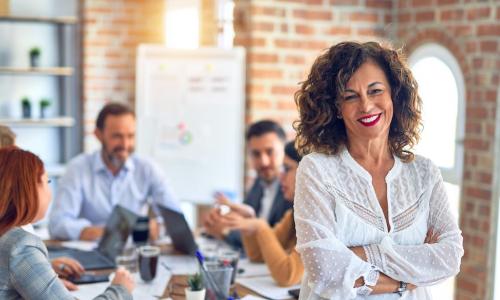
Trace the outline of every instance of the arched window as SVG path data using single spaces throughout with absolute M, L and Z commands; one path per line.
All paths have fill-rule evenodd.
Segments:
M 420 141 L 415 150 L 419 154 L 429 158 L 440 168 L 445 184 L 450 203 L 458 219 L 458 212 L 463 163 L 464 118 L 465 118 L 465 88 L 462 72 L 456 58 L 443 46 L 434 43 L 423 45 L 415 50 L 409 58 L 409 63 L 419 87 L 419 93 L 423 102 L 423 130 Z M 432 288 L 433 297 L 437 299 L 453 299 L 454 289 L 454 278 Z

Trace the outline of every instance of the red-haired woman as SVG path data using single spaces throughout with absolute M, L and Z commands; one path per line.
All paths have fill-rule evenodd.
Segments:
M 50 202 L 51 194 L 48 184 L 48 179 L 42 161 L 35 155 L 30 152 L 22 150 L 16 147 L 7 147 L 0 150 L 0 203 L 0 299 L 74 299 L 54 272 L 48 260 L 46 247 L 38 237 L 22 229 L 22 225 L 35 222 L 43 218 Z M 134 287 L 134 282 L 127 270 L 118 270 L 112 283 L 103 294 L 99 295 L 96 299 L 132 299 L 131 292 Z

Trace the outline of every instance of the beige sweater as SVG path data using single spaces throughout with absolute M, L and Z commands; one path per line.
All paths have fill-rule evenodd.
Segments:
M 289 210 L 277 224 L 272 228 L 267 224 L 263 224 L 254 234 L 248 235 L 242 235 L 242 239 L 245 250 L 250 261 L 257 262 L 265 262 L 270 270 L 271 275 L 278 285 L 283 286 L 288 286 L 296 284 L 300 282 L 304 271 L 304 267 L 299 254 L 295 249 L 296 241 L 296 237 L 294 233 L 293 211 Z

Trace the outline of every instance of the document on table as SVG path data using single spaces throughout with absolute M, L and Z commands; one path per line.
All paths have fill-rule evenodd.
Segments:
M 279 300 L 286 299 L 290 299 L 293 297 L 288 294 L 288 290 L 293 289 L 300 288 L 300 284 L 288 287 L 281 287 L 277 285 L 274 281 L 271 276 L 263 276 L 261 277 L 237 278 L 236 282 L 245 287 L 248 288 L 262 296 L 271 299 Z
M 96 248 L 97 248 L 97 242 L 95 241 L 84 241 L 77 240 L 73 241 L 66 241 L 61 243 L 62 246 L 69 248 L 86 251 L 90 251 Z
M 166 256 L 161 256 L 160 258 L 158 267 L 168 271 L 172 274 L 177 275 L 193 274 L 199 272 L 198 262 L 194 256 L 182 255 L 168 255 Z
M 270 275 L 270 271 L 265 263 L 255 263 L 251 262 L 247 259 L 240 259 L 238 263 L 238 268 L 239 270 L 237 276 L 239 278 L 250 277 L 254 277 Z
M 140 277 L 139 273 L 134 274 L 135 281 L 136 285 L 132 295 L 134 299 L 157 300 L 164 292 L 171 275 L 167 270 L 158 265 L 157 274 L 156 278 L 152 281 L 148 283 L 144 282 Z M 102 282 L 104 283 L 99 283 L 78 285 L 79 290 L 71 292 L 75 298 L 82 300 L 92 299 L 103 292 L 109 286 L 111 282 Z

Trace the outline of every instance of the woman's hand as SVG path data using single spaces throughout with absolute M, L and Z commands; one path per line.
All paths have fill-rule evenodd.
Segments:
M 434 232 L 432 228 L 428 230 L 426 237 L 424 241 L 424 243 L 428 244 L 432 244 L 437 243 L 439 239 L 438 238 L 438 234 Z
M 254 218 L 256 215 L 254 209 L 250 206 L 245 204 L 239 203 L 234 203 L 229 200 L 224 194 L 217 192 L 216 194 L 215 192 L 216 203 L 220 205 L 224 205 L 228 206 L 231 210 L 231 212 L 233 212 L 237 213 L 243 217 L 248 218 Z
M 233 230 L 240 230 L 242 233 L 247 235 L 255 233 L 258 229 L 267 224 L 266 220 L 255 218 L 246 218 L 237 213 L 231 212 L 221 218 L 221 223 L 226 227 Z
M 71 258 L 67 257 L 60 257 L 52 259 L 51 263 L 52 267 L 59 276 L 66 277 L 72 276 L 77 278 L 81 276 L 85 271 L 85 270 L 81 264 L 77 261 Z
M 61 278 L 58 278 L 62 281 L 63 284 L 69 291 L 73 291 L 78 290 L 78 286 L 71 282 L 65 279 Z
M 114 278 L 111 284 L 118 285 L 122 285 L 129 293 L 133 293 L 132 292 L 135 287 L 135 282 L 129 271 L 128 271 L 122 267 L 121 267 L 116 270 Z

